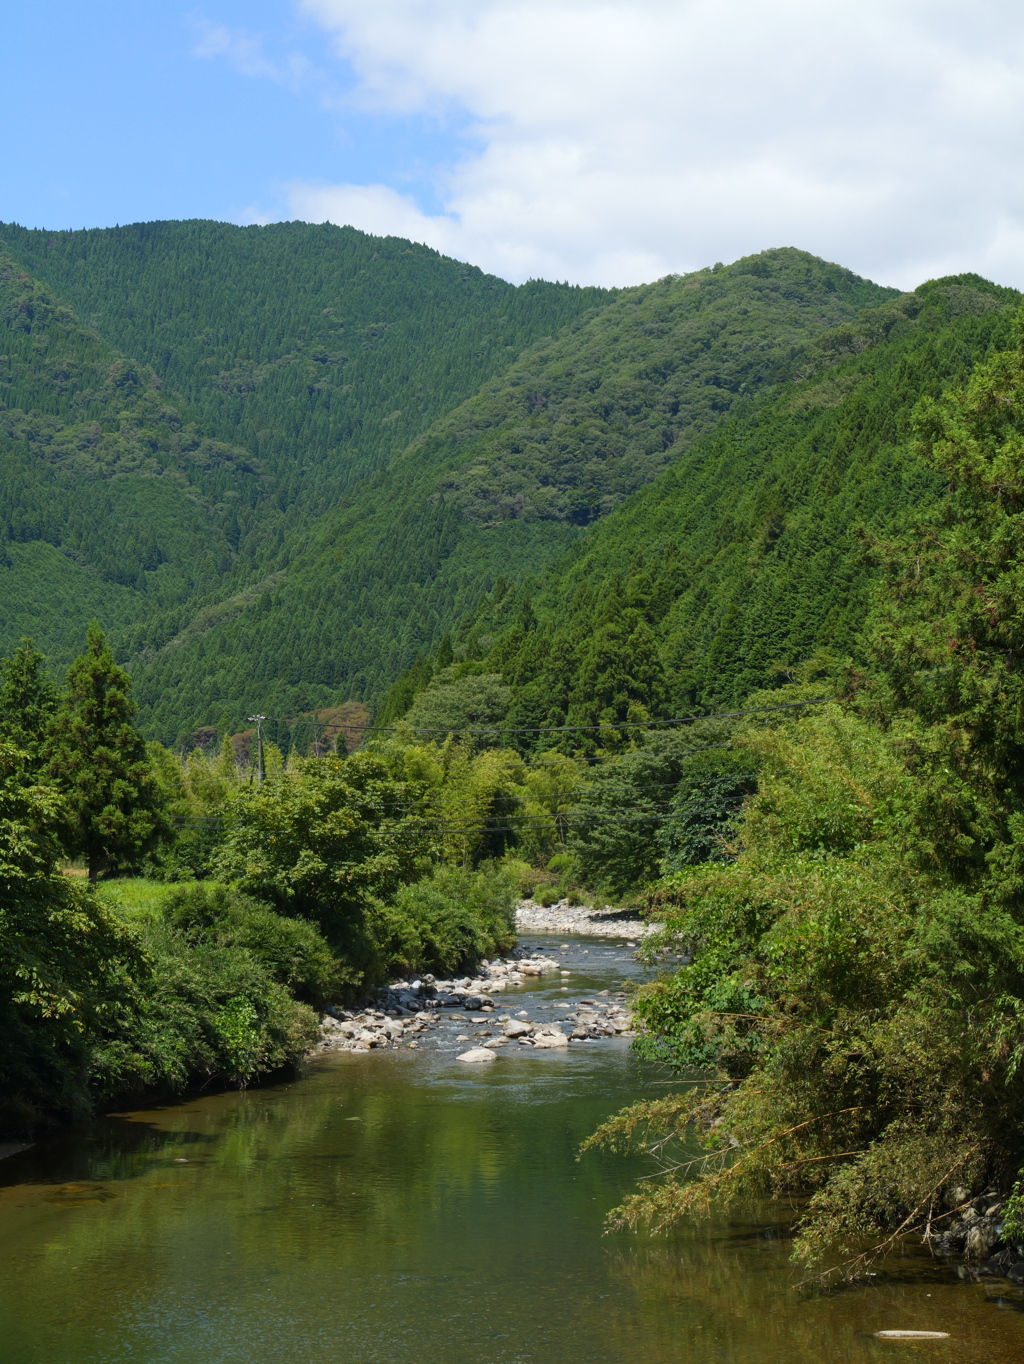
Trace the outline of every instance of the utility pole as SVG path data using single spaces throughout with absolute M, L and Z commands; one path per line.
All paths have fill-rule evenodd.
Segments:
M 252 715 L 248 717 L 250 722 L 255 722 L 257 729 L 257 770 L 256 774 L 257 784 L 261 784 L 263 779 L 263 755 L 262 722 L 268 718 L 264 715 L 260 714 L 258 715 Z

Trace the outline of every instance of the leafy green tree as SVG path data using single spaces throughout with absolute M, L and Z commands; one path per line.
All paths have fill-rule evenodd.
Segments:
M 706 753 L 700 751 L 711 745 L 721 745 L 724 752 L 729 741 L 729 726 L 717 721 L 701 721 L 680 731 L 648 732 L 642 748 L 621 755 L 594 768 L 569 819 L 569 850 L 574 854 L 583 884 L 603 893 L 620 897 L 631 893 L 658 877 L 667 844 L 679 836 L 683 812 L 673 803 L 697 792 L 708 774 Z M 749 769 L 749 758 L 740 765 Z M 666 825 L 674 831 L 666 836 Z
M 90 1103 L 88 1082 L 90 1037 L 132 1006 L 134 977 L 145 972 L 144 958 L 131 934 L 68 878 L 57 874 L 55 866 L 60 847 L 57 836 L 64 812 L 61 797 L 53 787 L 30 784 L 19 750 L 0 742 L 0 1132 L 30 1132 L 52 1116 L 87 1113 Z
M 362 751 L 348 758 L 329 757 L 304 760 L 299 778 L 287 774 L 241 790 L 231 808 L 231 826 L 212 865 L 219 876 L 248 894 L 274 904 L 280 911 L 317 921 L 335 949 L 349 954 L 356 970 L 366 969 L 371 954 L 364 923 L 366 907 L 373 897 L 389 898 L 405 881 L 414 880 L 428 868 L 434 840 L 419 810 L 422 789 L 416 784 L 396 778 L 382 757 Z
M 48 730 L 58 709 L 58 689 L 44 669 L 44 657 L 28 639 L 23 639 L 16 650 L 0 667 L 0 738 L 16 747 L 28 756 L 30 766 L 37 771 L 41 767 Z
M 132 722 L 137 709 L 132 699 L 130 677 L 116 663 L 100 627 L 94 622 L 88 630 L 86 650 L 69 669 L 66 696 L 54 721 L 48 747 L 48 774 L 65 796 L 64 844 L 70 855 L 82 855 L 87 861 L 90 883 L 95 884 L 102 870 L 133 865 L 166 834 L 162 794 L 142 738 Z
M 730 855 L 729 846 L 735 837 L 738 819 L 743 803 L 757 788 L 750 754 L 721 751 L 696 755 L 688 761 L 671 801 L 667 817 L 655 838 L 663 853 L 661 870 L 667 873 L 710 861 L 725 861 Z
M 472 674 L 459 676 L 457 667 L 442 671 L 417 698 L 404 719 L 414 730 L 423 731 L 423 740 L 442 739 L 446 732 L 458 735 L 468 730 L 498 728 L 504 723 L 512 695 L 511 690 L 497 674 Z M 500 734 L 466 735 L 466 740 L 478 746 L 502 746 L 505 736 Z
M 853 674 L 850 706 L 827 705 L 796 721 L 747 732 L 742 741 L 757 759 L 760 787 L 745 810 L 733 863 L 688 868 L 661 883 L 650 906 L 668 925 L 651 950 L 670 944 L 692 956 L 690 964 L 651 987 L 639 1003 L 644 1053 L 711 1073 L 710 1083 L 621 1114 L 602 1134 L 611 1143 L 698 1133 L 707 1149 L 683 1181 L 673 1175 L 626 1201 L 618 1217 L 664 1225 L 740 1194 L 797 1193 L 805 1198 L 795 1254 L 807 1264 L 835 1254 L 842 1274 L 856 1274 L 903 1236 L 933 1237 L 932 1217 L 946 1219 L 988 1190 L 1010 1194 L 1003 1233 L 1015 1237 L 1024 1227 L 1022 1107 L 1024 1103 L 1024 820 L 1021 564 L 1024 547 L 1024 328 L 1015 347 L 978 366 L 969 384 L 919 408 L 919 450 L 948 479 L 949 500 L 912 532 L 882 549 L 886 573 L 867 635 L 870 673 Z

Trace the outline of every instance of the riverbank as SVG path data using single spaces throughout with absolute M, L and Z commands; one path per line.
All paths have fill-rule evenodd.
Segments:
M 606 906 L 600 909 L 574 905 L 564 900 L 550 907 L 543 907 L 529 900 L 519 902 L 516 913 L 516 928 L 521 933 L 556 933 L 619 938 L 627 940 L 624 945 L 633 947 L 643 937 L 659 929 L 661 925 L 646 922 L 624 910 Z
M 563 943 L 557 956 L 552 949 L 517 948 L 511 956 L 482 963 L 477 976 L 446 980 L 429 976 L 409 981 L 397 981 L 377 993 L 372 1006 L 356 1010 L 331 1009 L 322 1020 L 320 1051 L 417 1050 L 425 1043 L 433 1050 L 447 1050 L 471 1043 L 457 1059 L 489 1063 L 497 1051 L 509 1045 L 545 1050 L 608 1038 L 634 1036 L 625 991 L 579 991 L 585 998 L 566 1000 L 536 995 L 535 988 L 539 983 L 560 994 L 572 992 L 571 982 L 591 950 L 583 947 L 571 970 L 566 964 L 566 954 L 574 949 Z M 510 995 L 500 1006 L 496 997 Z

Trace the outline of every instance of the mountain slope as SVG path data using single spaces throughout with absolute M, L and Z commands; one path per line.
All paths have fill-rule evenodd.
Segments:
M 247 450 L 205 438 L 164 393 L 153 371 L 127 360 L 0 251 L 0 618 L 0 647 L 10 648 L 21 633 L 35 633 L 61 658 L 76 647 L 91 613 L 117 628 L 147 610 L 158 610 L 216 589 L 231 561 L 231 549 L 215 510 L 223 491 L 260 485 L 260 475 Z
M 481 526 L 511 519 L 556 520 L 583 526 L 606 514 L 676 460 L 739 402 L 792 375 L 810 338 L 897 294 L 806 253 L 786 247 L 625 292 L 622 298 L 572 324 L 565 336 L 527 352 L 509 371 L 435 426 L 426 440 L 450 447 L 459 467 L 438 485 L 443 498 Z
M 373 700 L 417 656 L 478 601 L 500 575 L 519 577 L 547 565 L 582 533 L 580 525 L 659 472 L 667 458 L 663 436 L 667 409 L 674 408 L 680 449 L 729 411 L 799 367 L 813 337 L 892 293 L 796 251 L 777 251 L 720 270 L 631 290 L 570 324 L 560 336 L 529 349 L 506 374 L 408 446 L 385 471 L 363 482 L 347 507 L 342 503 L 289 541 L 283 579 L 259 600 L 199 633 L 178 613 L 136 628 L 123 637 L 153 731 L 172 740 L 190 725 L 230 723 L 243 704 L 276 715 L 295 714 L 346 696 Z M 467 468 L 480 466 L 482 441 L 496 475 L 512 465 L 504 449 L 524 426 L 537 433 L 529 393 L 547 393 L 545 422 L 559 430 L 557 441 L 537 439 L 530 458 L 531 487 L 569 486 L 581 472 L 602 490 L 583 513 L 479 516 L 455 487 Z M 657 431 L 657 451 L 643 452 Z
M 146 223 L 111 229 L 53 233 L 0 224 L 0 234 L 12 255 L 119 351 L 150 367 L 207 435 L 246 446 L 277 483 L 273 504 L 293 524 L 333 504 L 360 478 L 386 465 L 394 453 L 510 363 L 525 347 L 614 296 L 612 291 L 534 281 L 519 287 L 403 239 L 373 237 L 354 229 L 294 222 L 244 228 L 208 221 Z
M 0 226 L 0 537 L 19 548 L 0 569 L 0 650 L 30 632 L 58 663 L 68 659 L 93 613 L 116 634 L 140 621 L 171 637 L 226 600 L 221 619 L 275 578 L 318 515 L 349 500 L 366 476 L 526 345 L 610 296 L 608 292 L 537 283 L 518 288 L 412 244 L 334 228 L 285 223 L 272 229 L 241 229 L 214 223 L 187 223 L 53 234 Z
M 766 402 L 736 415 L 694 445 L 670 470 L 597 526 L 537 582 L 515 591 L 504 587 L 465 620 L 455 637 L 455 670 L 502 674 L 514 693 L 508 721 L 516 726 L 609 724 L 734 705 L 819 649 L 855 655 L 873 574 L 860 530 L 883 536 L 944 492 L 940 480 L 917 459 L 911 443 L 913 407 L 920 397 L 964 380 L 978 358 L 1010 342 L 1019 295 L 971 276 L 932 282 L 824 336 L 804 359 L 808 376 L 781 388 Z M 400 713 L 451 657 L 448 648 L 433 666 L 422 664 L 398 684 L 382 710 L 386 718 Z

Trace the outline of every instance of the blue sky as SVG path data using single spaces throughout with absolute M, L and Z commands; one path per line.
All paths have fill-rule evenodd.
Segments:
M 332 98 L 340 103 L 355 84 L 349 64 L 327 53 L 324 30 L 290 4 L 272 0 L 215 0 L 204 5 L 110 0 L 17 0 L 6 12 L 3 27 L 4 71 L 0 100 L 6 135 L 0 179 L 0 219 L 28 226 L 72 228 L 165 218 L 211 217 L 236 221 L 255 215 L 276 216 L 285 206 L 279 186 L 296 181 L 384 182 L 413 189 L 425 209 L 437 208 L 431 171 L 462 150 L 461 138 L 437 118 L 324 107 Z M 281 68 L 280 76 L 248 74 L 219 54 L 200 55 L 221 28 L 247 37 L 268 66 Z M 287 66 L 304 57 L 308 71 L 289 81 Z
M 134 0 L 10 0 L 4 14 L 0 219 L 53 229 L 197 216 L 249 223 L 296 217 L 412 237 L 516 281 L 533 276 L 626 285 L 780 245 L 800 246 L 884 283 L 912 287 L 928 277 L 970 270 L 1024 289 L 1024 8 L 1015 0 L 245 0 Z

